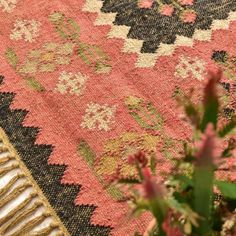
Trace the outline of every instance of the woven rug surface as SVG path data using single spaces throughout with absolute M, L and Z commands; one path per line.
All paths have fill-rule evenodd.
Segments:
M 134 171 L 127 161 L 127 156 L 139 150 L 145 152 L 149 158 L 156 155 L 158 160 L 157 171 L 160 176 L 168 175 L 171 157 L 178 154 L 182 146 L 182 141 L 190 138 L 191 128 L 181 118 L 182 111 L 176 104 L 176 96 L 195 88 L 194 100 L 200 101 L 201 91 L 207 80 L 207 73 L 209 69 L 221 68 L 224 75 L 222 86 L 224 90 L 224 110 L 222 117 L 226 119 L 235 113 L 236 77 L 236 0 L 230 0 L 102 0 L 0 0 L 0 149 L 0 235 L 19 235 L 128 236 L 138 232 L 143 233 L 151 219 L 149 215 L 144 215 L 138 218 L 129 218 L 130 206 L 122 200 L 125 190 L 116 185 L 111 185 L 113 179 L 132 177 Z M 236 181 L 236 173 L 227 172 L 224 176 Z M 9 204 L 15 199 L 15 205 Z M 11 187 L 15 188 L 8 194 Z

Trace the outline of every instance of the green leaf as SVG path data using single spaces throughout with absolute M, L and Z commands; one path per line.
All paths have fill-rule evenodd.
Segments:
M 214 101 L 209 104 L 205 106 L 205 110 L 201 126 L 201 130 L 204 131 L 209 123 L 212 123 L 216 129 L 217 124 L 218 114 L 218 108 L 219 106 L 217 101 Z
M 201 131 L 203 132 L 206 128 L 209 123 L 211 123 L 213 124 L 215 129 L 216 129 L 217 125 L 219 109 L 219 102 L 216 90 L 216 86 L 222 75 L 219 73 L 217 74 L 213 74 L 209 75 L 211 76 L 208 83 L 205 88 L 204 93 L 204 104 L 203 102 L 204 107 L 204 111 L 203 118 L 201 124 Z
M 212 165 L 208 165 L 204 166 L 195 166 L 194 173 L 193 184 L 194 182 L 194 210 L 199 216 L 204 218 L 200 221 L 200 225 L 198 229 L 197 227 L 198 234 L 199 236 L 208 235 L 206 234 L 210 232 L 210 226 L 211 224 L 210 219 L 212 206 L 213 192 L 214 169 Z
M 152 213 L 156 219 L 157 224 L 158 222 L 159 230 L 159 235 L 162 236 L 166 236 L 166 234 L 163 229 L 162 226 L 163 223 L 165 219 L 167 213 L 168 207 L 166 202 L 163 198 L 159 197 L 156 197 L 156 198 L 149 200 L 150 208 L 150 209 Z
M 92 149 L 89 145 L 85 140 L 81 140 L 77 148 L 77 149 L 79 153 L 88 164 L 91 167 L 95 166 L 94 165 L 95 160 L 96 156 L 96 155 Z
M 219 189 L 224 197 L 232 199 L 236 199 L 236 184 L 234 183 L 227 182 L 223 181 L 220 181 L 216 180 L 215 183 L 216 185 Z
M 136 205 L 132 212 L 132 215 L 136 216 L 134 217 L 139 217 L 142 213 L 146 211 L 150 211 L 150 207 L 148 202 L 142 199 L 139 200 L 139 198 L 135 204 L 136 204 Z
M 27 81 L 27 85 L 33 89 L 39 92 L 42 92 L 46 90 L 44 86 L 37 80 L 33 77 L 28 77 L 23 79 Z
M 19 61 L 17 56 L 15 52 L 12 48 L 7 48 L 6 52 L 5 53 L 6 58 L 9 64 L 15 69 L 16 69 L 18 62 Z
M 191 179 L 184 175 L 178 175 L 174 177 L 176 178 L 175 179 L 179 181 L 182 191 L 183 191 L 190 187 L 193 187 L 193 181 Z
M 189 100 L 185 107 L 185 112 L 187 116 L 190 120 L 192 124 L 196 126 L 196 128 L 199 128 L 200 118 L 199 112 L 193 103 Z
M 220 137 L 224 137 L 232 131 L 233 131 L 233 130 L 236 126 L 236 117 L 233 117 L 228 124 L 227 124 L 219 131 L 219 135 Z

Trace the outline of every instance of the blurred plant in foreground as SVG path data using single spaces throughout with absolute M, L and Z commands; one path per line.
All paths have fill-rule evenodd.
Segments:
M 216 174 L 221 170 L 221 166 L 225 164 L 229 158 L 235 158 L 235 153 L 236 141 L 233 134 L 232 134 L 236 125 L 236 119 L 234 115 L 228 122 L 219 122 L 220 104 L 217 89 L 218 84 L 222 76 L 220 71 L 216 73 L 209 73 L 209 80 L 204 90 L 204 96 L 203 103 L 199 105 L 195 105 L 188 96 L 183 95 L 177 99 L 185 110 L 186 118 L 193 125 L 193 137 L 190 143 L 184 143 L 184 150 L 181 154 L 182 158 L 175 159 L 173 168 L 170 176 L 166 177 L 166 181 L 163 183 L 157 181 L 156 174 L 157 167 L 155 162 L 150 164 L 147 159 L 145 153 L 139 152 L 128 157 L 128 162 L 136 167 L 138 175 L 137 179 L 124 179 L 117 181 L 121 184 L 127 185 L 131 190 L 131 194 L 127 201 L 133 206 L 133 215 L 138 215 L 148 211 L 153 215 L 153 219 L 143 236 L 173 236 L 194 235 L 206 236 L 215 235 L 236 236 L 236 184 L 229 180 L 223 180 L 223 176 Z

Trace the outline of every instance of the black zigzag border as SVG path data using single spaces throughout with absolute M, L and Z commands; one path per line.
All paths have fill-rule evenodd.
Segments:
M 10 141 L 14 146 L 39 186 L 43 191 L 49 202 L 72 236 L 104 236 L 109 235 L 111 228 L 102 226 L 92 225 L 90 223 L 90 219 L 96 207 L 83 205 L 81 206 L 75 206 L 74 201 L 80 189 L 80 186 L 72 185 L 61 185 L 60 180 L 67 166 L 52 165 L 48 165 L 47 161 L 53 149 L 53 145 L 36 145 L 35 142 L 39 129 L 35 127 L 23 127 L 22 122 L 29 111 L 23 110 L 11 110 L 10 105 L 15 97 L 15 93 L 0 92 L 0 125 L 9 137 Z M 0 86 L 2 83 L 5 76 L 0 76 Z

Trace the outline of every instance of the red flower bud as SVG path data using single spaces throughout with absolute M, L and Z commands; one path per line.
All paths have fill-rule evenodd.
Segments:
M 142 174 L 144 179 L 143 183 L 144 197 L 148 199 L 153 199 L 157 197 L 162 197 L 163 195 L 163 190 L 160 184 L 159 186 L 154 180 L 152 175 L 151 174 L 150 170 L 147 168 L 143 168 L 142 170 Z
M 128 156 L 127 163 L 128 161 L 128 164 L 132 165 L 136 163 L 138 163 L 142 166 L 140 167 L 144 167 L 148 164 L 148 160 L 144 153 L 141 151 L 137 152 L 136 154 Z
M 209 123 L 206 129 L 204 135 L 203 133 L 202 140 L 197 144 L 198 150 L 198 151 L 196 155 L 198 165 L 199 164 L 213 164 L 214 160 L 218 158 L 219 156 L 219 150 L 217 147 L 217 137 L 212 123 Z
M 148 163 L 148 159 L 147 159 L 145 154 L 141 151 L 140 151 L 134 155 L 136 160 L 139 162 L 137 163 L 140 163 L 142 167 L 145 167 Z

